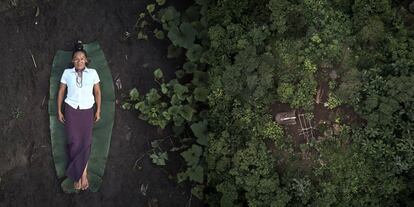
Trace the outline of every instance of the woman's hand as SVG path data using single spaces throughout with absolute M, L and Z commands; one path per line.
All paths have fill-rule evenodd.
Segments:
M 98 110 L 95 114 L 95 123 L 99 121 L 100 119 L 100 113 Z
M 58 119 L 63 125 L 65 121 L 63 113 L 60 111 L 58 113 Z

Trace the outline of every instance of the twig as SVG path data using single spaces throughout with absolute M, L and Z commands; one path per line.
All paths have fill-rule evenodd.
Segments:
M 46 96 L 44 96 L 43 99 L 41 106 L 42 107 L 43 107 L 45 102 Z
M 144 158 L 147 153 L 144 153 L 140 158 L 135 161 L 133 169 L 134 171 L 136 167 L 138 162 Z
M 30 49 L 29 51 L 31 55 L 32 60 L 35 67 L 37 70 L 37 67 L 35 59 Z
M 39 16 L 40 12 L 39 6 L 36 6 L 36 10 L 35 17 Z

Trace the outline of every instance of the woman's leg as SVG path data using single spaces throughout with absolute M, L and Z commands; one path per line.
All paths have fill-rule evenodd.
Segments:
M 88 118 L 85 119 L 86 124 L 87 122 L 88 129 L 86 130 L 87 134 L 85 137 L 86 138 L 85 140 L 87 146 L 88 144 L 89 148 L 88 158 L 89 160 L 90 150 L 90 145 L 92 144 L 92 134 L 93 128 L 94 114 L 94 110 L 92 107 L 89 111 L 89 115 Z M 87 173 L 88 166 L 88 162 L 87 160 L 85 168 L 81 177 L 82 180 L 81 185 L 83 190 L 86 190 L 89 186 L 88 175 L 87 177 L 88 171 Z
M 89 184 L 87 176 L 87 172 L 88 162 L 87 162 L 86 166 L 83 172 L 81 179 L 81 187 L 84 191 L 85 190 L 88 188 Z
M 67 140 L 69 164 L 73 161 L 75 160 L 79 147 L 79 142 L 77 138 L 78 136 L 76 128 L 78 128 L 77 123 L 75 119 L 76 113 L 75 109 L 74 109 L 66 103 L 65 103 L 64 107 L 65 113 L 65 117 L 66 121 L 65 126 L 65 132 L 68 140 Z M 69 165 L 68 164 L 65 174 L 73 180 L 74 180 L 74 188 L 78 190 L 81 189 L 81 179 L 77 180 L 73 177 L 79 177 L 74 173 L 73 169 L 67 169 L 71 166 Z

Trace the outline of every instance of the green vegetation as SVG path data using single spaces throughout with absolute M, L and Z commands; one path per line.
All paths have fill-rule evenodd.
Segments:
M 165 78 L 161 68 L 156 68 L 153 73 L 155 82 L 159 83 L 159 88 L 152 88 L 146 94 L 142 94 L 135 88 L 130 91 L 128 99 L 123 103 L 122 108 L 127 109 L 137 109 L 140 113 L 139 118 L 163 129 L 170 125 L 174 132 L 175 143 L 180 143 L 180 145 L 167 150 L 161 148 L 158 142 L 153 142 L 150 157 L 153 163 L 159 165 L 165 165 L 168 158 L 168 151 L 173 152 L 179 151 L 180 155 L 186 163 L 186 169 L 177 174 L 177 182 L 182 182 L 186 180 L 193 182 L 192 194 L 200 199 L 204 197 L 206 170 L 205 156 L 208 137 L 207 132 L 207 97 L 209 93 L 207 68 L 202 56 L 205 49 L 199 44 L 204 31 L 205 22 L 201 20 L 199 14 L 206 5 L 197 4 L 190 7 L 183 13 L 178 12 L 173 6 L 163 7 L 165 1 L 157 0 L 157 4 L 149 4 L 146 8 L 147 12 L 140 14 L 137 23 L 138 39 L 148 40 L 148 34 L 144 33 L 148 16 L 155 22 L 160 24 L 162 28 L 155 28 L 152 33 L 156 39 L 162 39 L 166 36 L 171 42 L 168 51 L 168 58 L 179 57 L 185 49 L 186 61 L 176 73 L 176 78 L 169 80 Z
M 184 148 L 180 153 L 187 164 L 187 169 L 177 175 L 179 183 L 187 179 L 199 184 L 194 187 L 192 193 L 202 199 L 202 192 L 208 192 L 204 200 L 213 206 L 414 206 L 414 141 L 413 136 L 414 122 L 414 28 L 404 21 L 404 16 L 411 15 L 398 1 L 382 0 L 375 1 L 359 0 L 355 1 L 339 0 L 330 1 L 318 0 L 291 1 L 287 0 L 227 1 L 197 1 L 182 13 L 170 6 L 160 7 L 153 3 L 147 7 L 148 15 L 162 26 L 163 32 L 158 29 L 153 32 L 156 38 L 167 37 L 171 42 L 167 57 L 178 57 L 185 54 L 186 62 L 176 73 L 177 78 L 166 81 L 160 68 L 154 71 L 154 79 L 161 86 L 142 95 L 135 89 L 131 90 L 129 100 L 122 107 L 139 109 L 141 118 L 161 128 L 173 126 L 175 139 L 182 140 Z M 338 131 L 296 147 L 291 136 L 272 120 L 267 107 L 274 102 L 288 103 L 292 108 L 302 109 L 312 117 L 318 80 L 329 82 L 328 109 L 335 109 L 345 105 L 352 106 L 363 121 L 351 126 L 341 122 L 342 117 L 334 118 Z M 339 78 L 335 80 L 327 79 L 333 67 Z
M 24 116 L 24 112 L 22 111 L 21 110 L 19 107 L 15 107 L 13 111 L 11 112 L 11 116 L 15 119 L 19 119 L 23 117 Z

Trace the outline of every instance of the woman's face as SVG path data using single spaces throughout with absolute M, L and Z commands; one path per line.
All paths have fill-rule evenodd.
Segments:
M 84 53 L 80 51 L 79 51 L 75 53 L 72 60 L 73 63 L 75 68 L 78 69 L 84 69 L 87 62 L 87 59 Z

